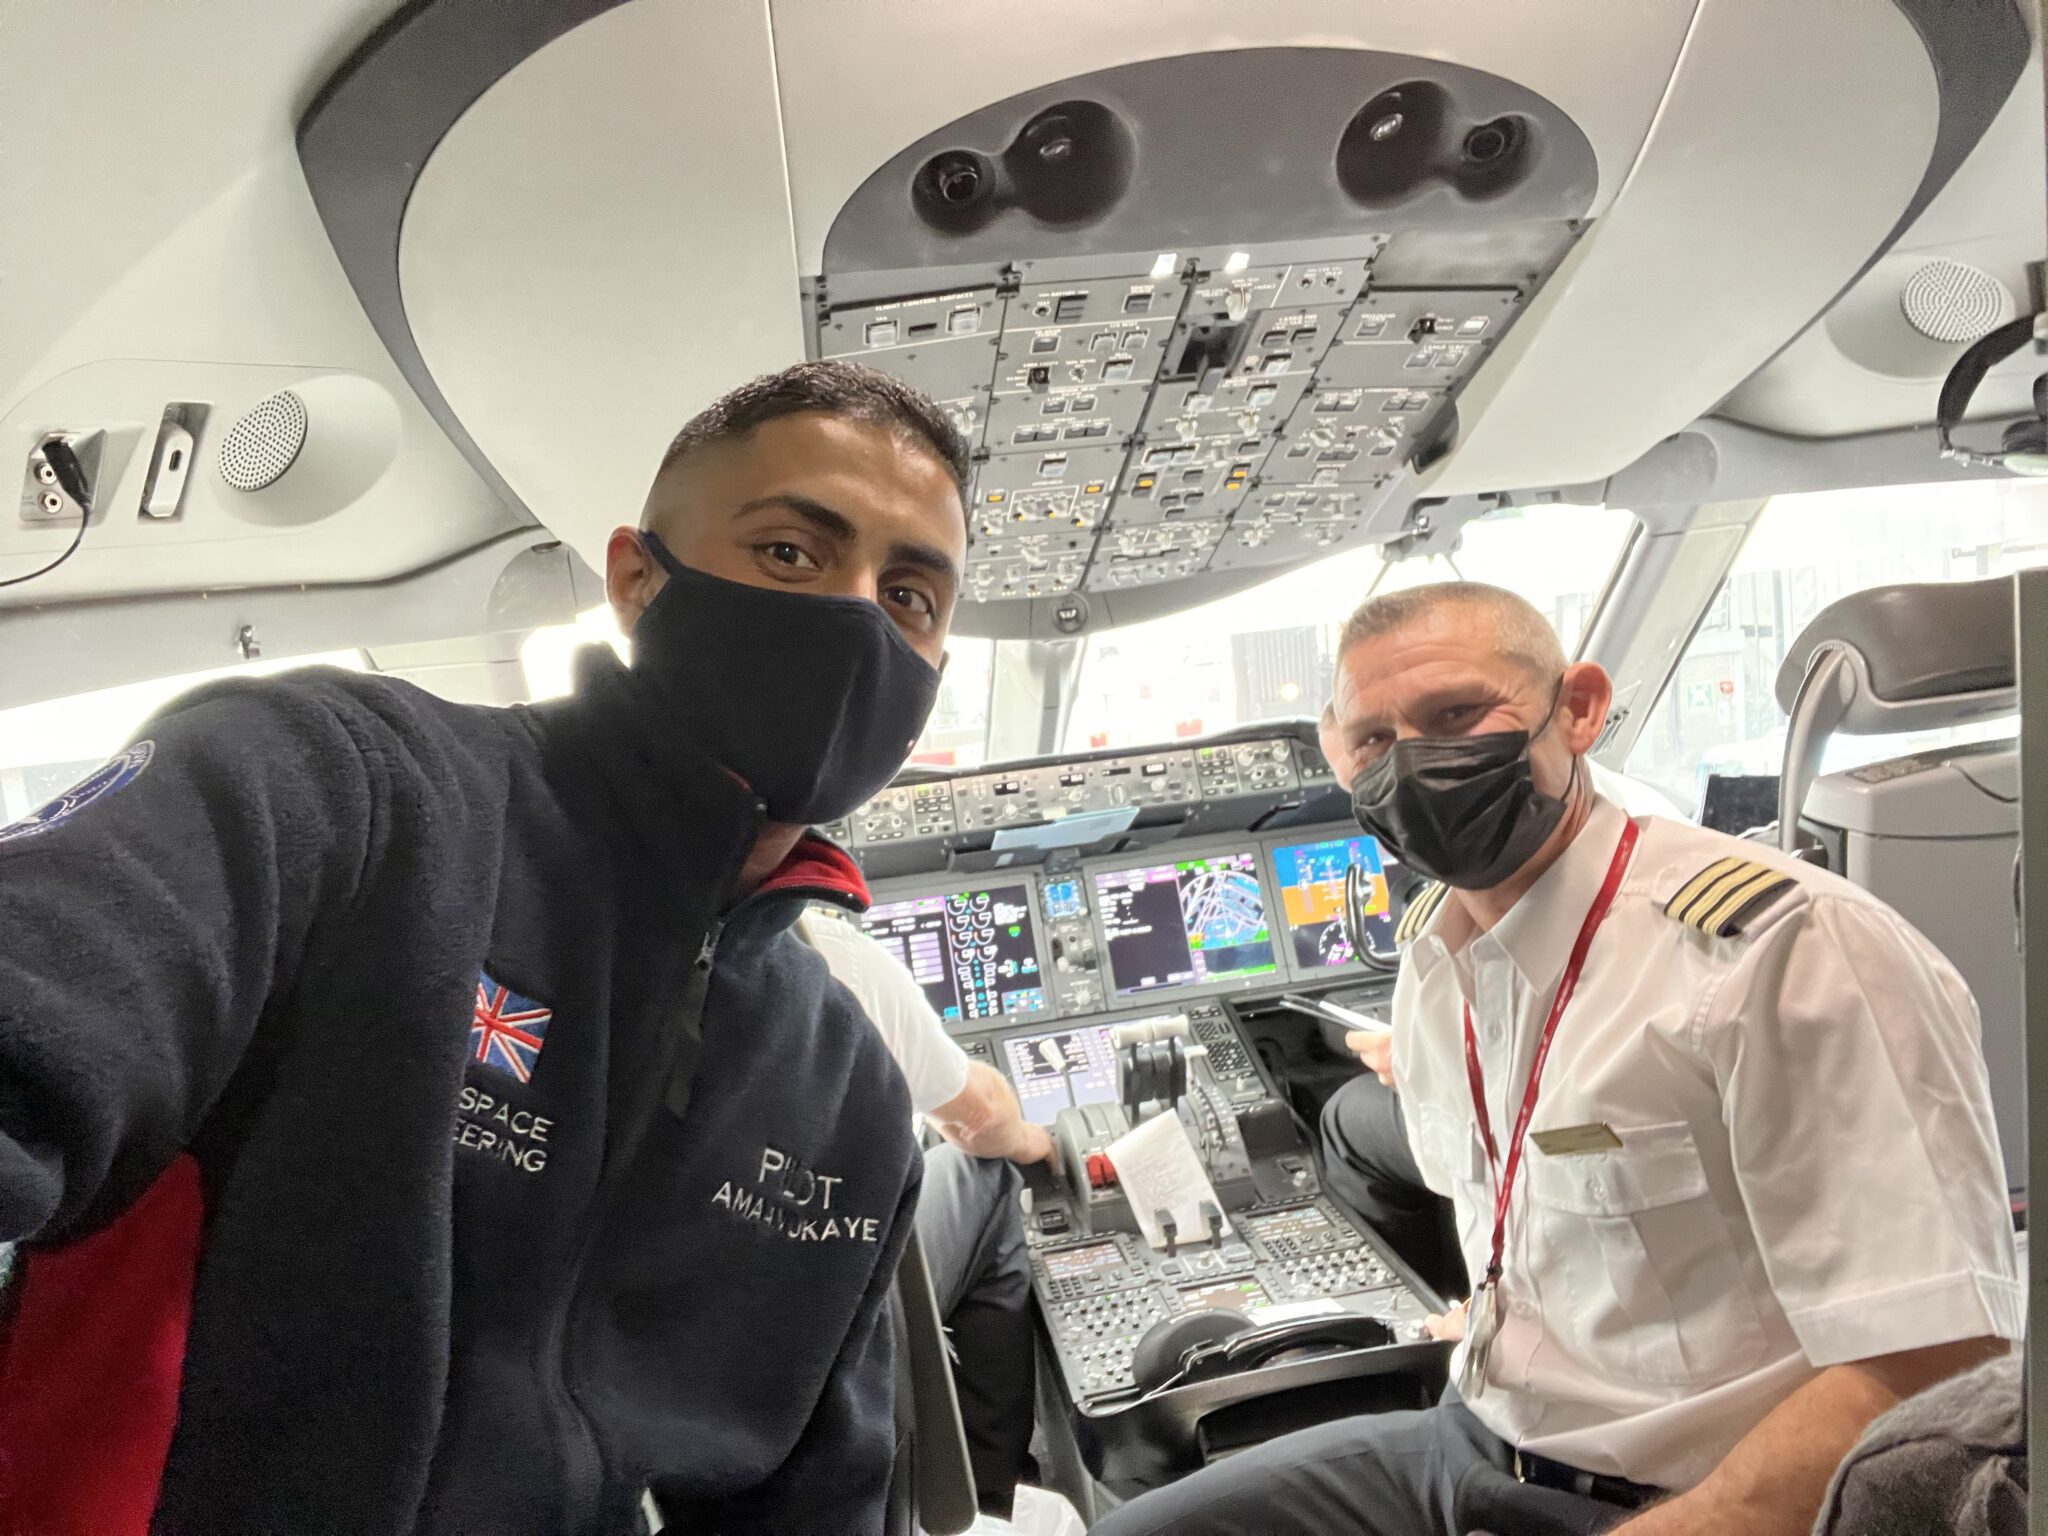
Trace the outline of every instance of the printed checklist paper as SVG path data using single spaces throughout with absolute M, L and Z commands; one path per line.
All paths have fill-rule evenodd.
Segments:
M 1167 1242 L 1156 1213 L 1163 1209 L 1169 1212 L 1177 1228 L 1177 1243 L 1207 1242 L 1210 1234 L 1202 1208 L 1205 1202 L 1220 1213 L 1221 1205 L 1178 1114 L 1163 1111 L 1111 1144 L 1106 1151 L 1149 1245 L 1162 1250 Z M 1226 1216 L 1220 1231 L 1227 1233 L 1231 1230 Z

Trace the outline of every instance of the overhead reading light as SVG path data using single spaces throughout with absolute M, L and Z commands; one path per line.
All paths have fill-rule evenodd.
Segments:
M 1997 453 L 1956 446 L 1952 434 L 1961 424 L 1972 398 L 1990 369 L 2032 341 L 2048 342 L 2048 313 L 2015 319 L 1989 332 L 1962 353 L 1946 378 L 1938 399 L 1936 424 L 1941 456 L 1964 465 L 1999 468 L 2018 475 L 2048 477 L 2048 373 L 2036 378 L 2032 392 L 2034 415 L 2006 426 Z

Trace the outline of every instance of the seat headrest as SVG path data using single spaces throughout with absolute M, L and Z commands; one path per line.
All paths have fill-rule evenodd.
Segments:
M 1778 703 L 1788 716 L 1816 652 L 1827 647 L 1851 654 L 1858 681 L 1857 693 L 1838 729 L 1854 734 L 1937 728 L 2016 710 L 2013 579 L 2001 577 L 1969 582 L 1896 584 L 1865 589 L 1828 605 L 1806 626 L 1787 654 L 1774 685 Z

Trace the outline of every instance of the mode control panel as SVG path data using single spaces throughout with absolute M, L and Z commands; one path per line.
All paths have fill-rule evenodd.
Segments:
M 828 832 L 860 848 L 918 839 L 965 838 L 1003 828 L 1053 821 L 1072 815 L 1134 806 L 1144 810 L 1177 806 L 1195 807 L 1238 797 L 1273 796 L 1329 781 L 1319 754 L 1289 737 L 1270 738 L 978 772 L 887 789 Z

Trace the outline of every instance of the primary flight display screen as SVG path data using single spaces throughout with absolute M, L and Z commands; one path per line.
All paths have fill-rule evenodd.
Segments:
M 1348 935 L 1342 917 L 1346 871 L 1357 866 L 1372 883 L 1363 940 L 1373 954 L 1384 956 L 1395 952 L 1388 872 L 1377 839 L 1363 834 L 1351 837 L 1273 847 L 1272 866 L 1297 968 L 1316 969 L 1343 966 L 1356 958 L 1352 936 Z
M 1121 996 L 1274 973 L 1277 963 L 1254 853 L 1246 853 L 1096 872 L 1093 878 L 1114 989 Z
M 1022 885 L 1008 885 L 911 898 L 872 905 L 861 919 L 864 930 L 910 970 L 935 1012 L 949 1023 L 1044 1011 L 1046 998 L 1028 890 Z
M 1024 1116 L 1038 1124 L 1051 1125 L 1061 1109 L 1117 1100 L 1117 1080 L 1114 1051 L 1108 1026 L 1094 1026 L 1011 1038 L 1003 1043 L 1006 1060 Z

